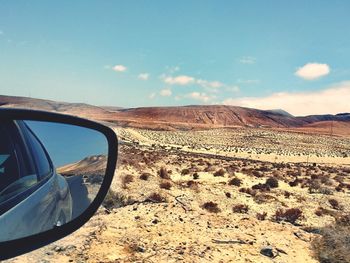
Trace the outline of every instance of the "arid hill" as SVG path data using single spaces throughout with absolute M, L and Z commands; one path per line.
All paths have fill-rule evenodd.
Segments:
M 11 96 L 4 96 L 0 95 L 0 106 L 2 107 L 17 108 L 28 109 L 49 111 L 62 113 L 85 117 L 96 118 L 99 116 L 106 116 L 109 112 L 103 108 L 83 103 L 70 103 L 39 99 L 23 97 Z
M 295 117 L 282 110 L 260 110 L 234 106 L 214 105 L 167 107 L 146 107 L 125 109 L 116 107 L 99 107 L 81 103 L 69 103 L 21 97 L 0 96 L 0 106 L 5 107 L 25 108 L 52 111 L 80 116 L 90 118 L 101 121 L 111 122 L 119 126 L 160 130 L 181 130 L 202 129 L 228 127 L 252 127 L 275 128 L 301 128 L 305 127 L 305 132 L 310 132 L 314 129 L 319 130 L 322 125 L 322 131 L 327 131 L 332 128 L 335 135 L 339 127 L 343 130 L 339 134 L 344 134 L 344 128 L 350 121 L 350 113 L 343 113 L 335 115 L 316 115 L 301 117 Z

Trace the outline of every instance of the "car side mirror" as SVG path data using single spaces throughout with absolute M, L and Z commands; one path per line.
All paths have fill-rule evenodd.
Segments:
M 116 166 L 118 146 L 117 136 L 112 129 L 99 123 L 88 120 L 66 115 L 37 111 L 13 109 L 0 109 L 0 259 L 4 260 L 39 248 L 57 240 L 71 233 L 79 228 L 91 218 L 103 201 L 111 184 Z

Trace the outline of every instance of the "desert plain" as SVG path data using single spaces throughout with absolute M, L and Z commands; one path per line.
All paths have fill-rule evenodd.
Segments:
M 9 262 L 282 262 L 350 262 L 350 135 L 349 114 L 298 117 L 294 117 L 284 113 L 223 106 L 196 106 L 175 108 L 106 109 L 83 105 L 71 105 L 53 102 L 3 97 L 3 106 L 41 109 L 74 114 L 99 121 L 109 126 L 116 132 L 119 142 L 117 169 L 108 195 L 96 214 L 81 228 L 67 237 L 40 249 L 7 261 Z M 85 167 L 74 165 L 83 171 Z
M 214 129 L 194 131 L 162 131 L 120 127 L 110 124 L 119 137 L 119 152 L 118 167 L 108 196 L 96 215 L 83 227 L 71 235 L 46 247 L 15 259 L 10 262 L 208 262 L 350 262 L 348 251 L 349 245 L 350 206 L 349 202 L 350 182 L 350 137 L 261 128 L 248 128 Z

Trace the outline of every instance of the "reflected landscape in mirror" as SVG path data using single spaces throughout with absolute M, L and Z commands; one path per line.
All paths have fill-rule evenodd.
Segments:
M 97 131 L 82 127 L 60 123 L 18 120 L 2 122 L 0 126 L 0 221 L 2 226 L 0 233 L 0 241 L 6 241 L 28 236 L 58 227 L 72 220 L 82 214 L 89 206 L 96 196 L 103 181 L 107 165 L 108 143 L 104 135 Z

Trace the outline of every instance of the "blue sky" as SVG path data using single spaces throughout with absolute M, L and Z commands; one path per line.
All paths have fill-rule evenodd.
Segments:
M 319 113 L 334 113 L 350 111 L 347 101 L 350 97 L 350 72 L 349 1 L 162 1 L 0 1 L 0 94 L 26 96 L 72 102 L 84 102 L 92 104 L 128 107 L 203 104 L 228 104 L 267 109 L 282 108 L 296 115 Z

